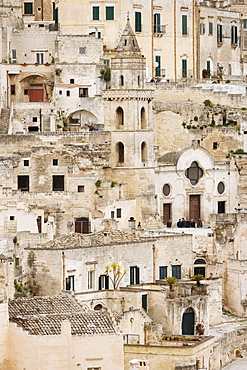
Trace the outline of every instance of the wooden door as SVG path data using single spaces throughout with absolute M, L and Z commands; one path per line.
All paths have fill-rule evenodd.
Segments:
M 80 218 L 75 221 L 75 232 L 78 233 L 88 234 L 90 231 L 90 224 L 88 220 L 89 219 L 84 218 Z
M 200 195 L 190 195 L 189 206 L 189 217 L 190 221 L 192 218 L 196 223 L 200 217 Z
M 29 101 L 32 102 L 43 102 L 44 100 L 44 93 L 43 89 L 30 89 L 29 92 Z
M 171 204 L 163 204 L 163 223 L 166 225 L 169 219 L 171 219 Z

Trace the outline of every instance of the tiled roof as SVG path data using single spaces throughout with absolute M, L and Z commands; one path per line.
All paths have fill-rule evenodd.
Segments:
M 45 248 L 76 248 L 85 246 L 94 246 L 98 245 L 111 244 L 131 242 L 139 241 L 145 238 L 140 237 L 138 232 L 133 229 L 126 230 L 110 229 L 104 229 L 104 230 L 97 232 L 93 234 L 85 234 L 75 233 L 67 235 L 62 236 L 54 240 L 48 242 L 38 247 Z
M 105 312 L 97 311 L 90 311 L 84 312 L 82 309 L 74 300 L 67 296 L 56 296 L 54 297 L 44 297 L 22 298 L 16 299 L 9 302 L 9 320 L 16 323 L 31 334 L 34 335 L 57 335 L 61 334 L 61 322 L 67 319 L 71 324 L 71 335 L 78 335 L 109 334 L 116 333 L 111 321 Z

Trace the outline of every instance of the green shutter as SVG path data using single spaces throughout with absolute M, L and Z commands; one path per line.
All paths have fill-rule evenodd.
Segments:
M 135 32 L 141 32 L 141 12 L 135 12 Z
M 160 266 L 159 269 L 159 279 L 165 279 L 167 276 L 167 266 Z
M 114 20 L 114 7 L 112 6 L 107 6 L 106 9 L 106 20 Z
M 182 15 L 182 35 L 186 35 L 188 34 L 187 29 L 187 15 Z
M 138 267 L 136 267 L 136 284 L 140 284 L 140 268 Z
M 99 6 L 93 6 L 93 20 L 99 20 Z
M 187 60 L 186 59 L 182 59 L 182 77 L 187 77 Z
M 181 265 L 173 265 L 172 268 L 172 276 L 178 279 L 181 279 Z
M 142 296 L 142 307 L 146 312 L 147 310 L 147 294 L 143 295 Z
M 211 22 L 209 22 L 209 35 L 213 35 L 213 23 Z
M 161 77 L 161 56 L 155 56 L 155 62 L 158 64 L 156 68 L 155 66 L 155 76 L 159 77 L 160 75 Z
M 161 31 L 161 20 L 160 20 L 161 18 L 159 13 L 155 13 L 154 16 L 154 33 L 160 33 Z
M 134 273 L 135 267 L 130 267 L 130 285 L 133 285 L 134 283 Z

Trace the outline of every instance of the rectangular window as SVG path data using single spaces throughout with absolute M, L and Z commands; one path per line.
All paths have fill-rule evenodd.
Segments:
M 79 97 L 88 97 L 88 88 L 79 88 Z
M 243 28 L 246 29 L 247 29 L 247 19 L 244 19 L 243 22 Z
M 205 34 L 205 25 L 202 21 L 200 24 L 200 33 L 201 35 Z
M 106 6 L 106 20 L 114 20 L 114 6 Z
M 237 26 L 232 26 L 231 29 L 231 44 L 232 44 L 236 45 L 238 41 L 237 30 Z
M 67 90 L 66 92 L 66 96 L 69 97 L 70 97 L 70 90 Z
M 29 160 L 25 159 L 24 160 L 24 164 L 23 162 L 24 166 L 29 166 Z
M 211 22 L 209 22 L 209 35 L 213 35 L 213 23 Z
M 165 279 L 167 276 L 167 266 L 159 266 L 159 279 Z
M 140 282 L 140 268 L 136 266 L 132 266 L 134 267 L 130 267 L 130 285 L 132 285 L 139 284 Z
M 11 95 L 15 95 L 16 93 L 15 85 L 11 85 L 10 87 L 11 93 Z
M 219 201 L 218 204 L 218 213 L 221 214 L 225 213 L 225 203 L 227 202 L 223 201 Z
M 185 78 L 187 77 L 187 59 L 182 59 L 182 77 Z
M 156 55 L 155 58 L 155 75 L 156 77 L 160 77 L 161 75 L 161 56 Z
M 36 63 L 40 64 L 44 64 L 44 53 L 36 53 Z
M 182 35 L 188 35 L 188 31 L 187 20 L 187 15 L 182 15 Z
M 70 84 L 74 84 L 75 83 L 74 79 L 70 79 Z
M 24 14 L 27 15 L 32 15 L 33 13 L 33 3 L 31 2 L 25 2 L 24 5 Z
M 222 43 L 222 26 L 223 25 L 219 24 L 217 26 L 217 41 L 218 43 Z
M 218 142 L 213 142 L 213 150 L 216 150 L 218 147 Z
M 135 32 L 140 32 L 142 31 L 141 18 L 142 15 L 141 12 L 135 12 Z
M 66 279 L 66 290 L 69 291 L 73 291 L 75 290 L 74 281 L 74 276 L 72 275 L 73 276 L 68 276 Z
M 24 95 L 29 95 L 29 90 L 28 89 L 24 89 Z
M 99 290 L 108 290 L 109 288 L 109 276 L 105 275 L 100 275 L 99 278 Z
M 118 208 L 116 211 L 117 215 L 116 213 L 117 217 L 117 218 L 121 218 L 121 208 Z
M 10 216 L 10 220 L 15 220 L 15 216 Z
M 155 13 L 154 16 L 154 33 L 160 33 L 161 31 L 161 15 L 159 13 Z
M 32 120 L 34 122 L 38 122 L 38 117 L 33 117 Z
M 58 159 L 53 159 L 53 166 L 58 166 Z
M 64 191 L 64 175 L 53 175 L 52 177 L 53 181 L 52 190 L 55 191 Z
M 86 47 L 79 47 L 79 51 L 78 49 L 79 55 L 85 55 L 86 53 Z
M 27 175 L 23 176 L 23 175 L 19 176 L 18 177 L 18 190 L 25 191 L 29 191 L 29 176 Z
M 84 193 L 84 185 L 79 185 L 78 188 L 78 192 L 80 193 Z
M 88 271 L 88 289 L 93 289 L 94 287 L 94 271 Z
M 173 265 L 172 268 L 172 276 L 178 279 L 181 279 L 181 265 Z
M 17 60 L 17 55 L 16 50 L 12 50 L 12 63 L 15 64 L 16 64 Z
M 145 295 L 142 295 L 142 307 L 146 312 L 147 310 L 147 294 L 143 294 Z
M 93 20 L 99 20 L 100 19 L 99 16 L 99 10 L 100 10 L 99 6 L 93 6 L 92 8 L 93 16 Z
M 62 95 L 62 90 L 59 90 L 59 95 Z
M 115 216 L 115 212 L 113 211 L 111 211 L 111 217 L 113 220 Z

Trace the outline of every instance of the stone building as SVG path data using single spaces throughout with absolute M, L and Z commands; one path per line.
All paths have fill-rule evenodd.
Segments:
M 62 369 L 88 369 L 105 367 L 109 369 L 123 369 L 123 345 L 122 338 L 116 331 L 109 316 L 103 312 L 84 312 L 81 308 L 72 298 L 65 296 L 59 296 L 55 297 L 47 297 L 25 298 L 10 301 L 6 310 L 5 320 L 3 320 L 3 315 L 1 315 L 1 329 L 5 328 L 5 332 L 1 331 L 1 350 L 4 349 L 4 353 L 1 351 L 1 369 L 7 370 L 13 367 L 31 369 L 53 368 Z

